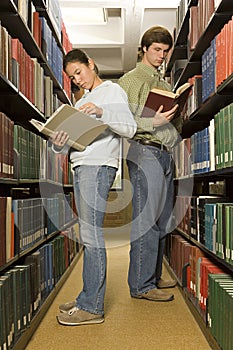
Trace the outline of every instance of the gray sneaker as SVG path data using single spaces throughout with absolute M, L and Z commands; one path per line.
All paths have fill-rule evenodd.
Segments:
M 68 313 L 63 313 L 57 316 L 57 319 L 60 324 L 70 326 L 75 326 L 93 324 L 98 324 L 104 322 L 104 316 L 102 315 L 97 314 L 93 314 L 83 310 L 80 310 L 76 307 L 72 308 Z
M 72 302 L 68 302 L 64 304 L 59 305 L 59 308 L 60 312 L 64 313 L 68 313 L 69 311 L 75 307 L 76 307 L 76 301 L 70 301 Z

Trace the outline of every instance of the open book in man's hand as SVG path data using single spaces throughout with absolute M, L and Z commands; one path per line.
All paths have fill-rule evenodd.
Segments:
M 173 108 L 177 103 L 179 106 L 175 114 L 173 119 L 179 116 L 181 113 L 187 100 L 193 85 L 189 83 L 185 83 L 177 89 L 175 93 L 157 88 L 153 88 L 149 93 L 144 107 L 142 113 L 142 117 L 146 117 L 148 118 L 153 117 L 161 105 L 163 105 L 163 109 L 162 112 L 165 112 Z
M 79 151 L 85 150 L 86 146 L 93 142 L 108 126 L 100 121 L 95 119 L 73 107 L 67 104 L 64 104 L 59 107 L 47 121 L 43 123 L 35 119 L 29 120 L 32 125 L 40 132 L 48 137 L 52 136 L 53 132 L 58 131 L 64 131 L 68 133 L 69 137 L 68 145 L 73 148 Z

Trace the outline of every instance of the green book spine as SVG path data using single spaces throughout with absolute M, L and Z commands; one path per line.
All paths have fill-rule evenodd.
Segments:
M 223 168 L 224 166 L 224 116 L 223 109 L 221 109 L 219 113 L 220 114 L 219 119 L 219 149 L 220 161 L 219 168 Z
M 224 149 L 223 166 L 224 168 L 229 166 L 230 164 L 230 153 L 229 142 L 230 144 L 229 137 L 229 116 L 229 111 L 227 107 L 223 108 L 223 120 L 224 118 L 223 125 L 224 143 Z
M 216 113 L 214 117 L 214 132 L 215 148 L 215 168 L 218 169 L 219 169 L 219 152 L 220 154 L 219 147 L 219 113 Z
M 230 240 L 230 259 L 229 263 L 233 265 L 233 233 L 232 235 L 233 229 L 233 205 L 231 206 L 230 207 L 229 220 L 229 224 Z
M 226 247 L 225 245 L 226 258 L 225 258 L 227 262 L 230 262 L 231 253 L 230 246 L 230 238 L 231 234 L 230 227 L 230 214 L 231 206 L 226 206 L 225 209 L 225 231 Z
M 0 349 L 3 350 L 7 348 L 6 326 L 5 317 L 5 312 L 4 307 L 5 303 L 4 292 L 4 282 L 0 281 L 0 317 L 1 321 L 0 326 Z
M 229 166 L 233 166 L 233 103 L 232 103 L 228 106 L 229 122 Z

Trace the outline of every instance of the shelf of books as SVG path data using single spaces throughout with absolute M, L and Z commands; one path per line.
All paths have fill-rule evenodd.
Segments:
M 0 49 L 1 53 L 0 68 L 0 214 L 0 315 L 1 322 L 0 331 L 0 349 L 23 349 L 26 345 L 55 296 L 67 277 L 78 258 L 81 250 L 78 241 L 77 215 L 72 188 L 72 173 L 68 156 L 54 153 L 50 141 L 43 139 L 29 121 L 32 117 L 44 123 L 62 103 L 70 104 L 71 91 L 69 83 L 62 71 L 62 55 L 71 49 L 65 27 L 59 14 L 58 0 L 49 0 L 50 7 L 44 0 L 0 0 Z
M 187 60 L 187 39 L 189 31 L 189 26 L 190 8 L 196 6 L 198 1 L 199 0 L 191 0 L 189 1 L 185 0 L 181 0 L 178 7 L 176 15 L 176 27 L 175 27 L 173 35 L 174 39 L 174 48 L 172 52 L 167 66 L 166 73 L 169 77 L 172 69 L 174 73 L 174 66 L 176 65 L 176 61 L 179 60 Z
M 175 69 L 180 68 L 175 80 L 171 78 L 175 90 L 184 83 L 188 81 L 194 85 L 183 112 L 185 120 L 183 134 L 183 139 L 174 150 L 174 155 L 176 170 L 175 184 L 176 194 L 174 212 L 177 222 L 177 227 L 168 239 L 166 251 L 167 261 L 177 278 L 186 299 L 193 311 L 212 348 L 216 349 L 229 350 L 233 348 L 232 324 L 233 298 L 233 193 L 232 185 L 233 171 L 233 75 L 232 45 L 233 31 L 233 3 L 228 1 L 200 0 L 194 5 L 190 5 L 185 16 L 189 16 L 187 40 L 187 56 L 177 59 L 182 61 L 180 65 L 174 60 L 169 68 L 168 74 L 176 74 Z
M 232 17 L 232 12 L 231 5 L 228 0 L 216 1 L 211 1 L 211 4 L 203 2 L 203 0 L 199 0 L 197 6 L 192 5 L 188 8 L 187 12 L 189 19 L 188 27 L 192 29 L 192 31 L 188 30 L 188 35 L 186 39 L 186 44 L 187 50 L 186 56 L 181 57 L 186 61 L 183 64 L 183 69 L 179 71 L 181 73 L 175 84 L 175 88 L 183 84 L 191 77 L 195 74 L 201 74 L 201 58 L 204 52 L 209 47 L 210 43 L 217 35 L 222 28 Z M 168 65 L 167 75 L 170 73 L 174 63 L 173 56 L 171 56 L 171 61 Z M 176 45 L 174 51 L 176 51 Z M 198 66 L 200 70 L 197 70 Z M 178 49 L 179 45 L 177 45 Z

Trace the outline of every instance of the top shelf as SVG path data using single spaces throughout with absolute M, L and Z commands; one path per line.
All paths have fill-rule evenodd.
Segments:
M 51 69 L 46 59 L 37 44 L 31 32 L 21 16 L 18 13 L 17 7 L 15 5 L 12 0 L 0 0 L 0 16 L 1 24 L 6 27 L 8 31 L 13 38 L 18 38 L 22 43 L 24 48 L 31 57 L 37 58 L 39 63 L 42 65 L 46 75 L 52 79 L 54 88 L 60 100 L 64 103 L 70 103 L 70 102 L 61 85 L 56 78 Z M 37 1 L 37 3 L 43 4 L 43 0 Z M 61 42 L 59 46 L 61 49 Z
M 60 38 L 58 32 L 54 29 L 53 22 L 50 15 L 49 14 L 47 5 L 44 2 L 44 0 L 32 0 L 37 12 L 41 13 L 43 17 L 45 17 L 46 20 L 49 26 L 52 31 L 54 37 L 58 45 L 64 54 L 64 51 L 63 46 L 60 40 Z
M 175 90 L 181 85 L 185 83 L 191 77 L 195 74 L 201 74 L 201 58 L 206 49 L 208 48 L 212 39 L 217 35 L 228 20 L 230 20 L 233 14 L 233 2 L 226 0 L 222 0 L 215 12 L 212 16 L 210 20 L 208 25 L 200 37 L 196 45 L 195 49 L 192 53 L 185 68 L 184 69 L 175 86 L 174 89 Z M 180 46 L 179 41 L 175 46 L 166 71 L 166 76 L 169 76 L 173 65 L 176 59 L 187 58 L 187 48 L 184 43 Z M 181 47 L 183 47 L 183 51 L 179 58 L 177 58 L 178 54 L 176 53 L 181 52 Z M 185 34 L 189 29 L 185 27 Z M 186 16 L 189 17 L 189 9 Z M 188 21 L 186 20 L 186 24 L 188 28 Z
M 171 71 L 172 67 L 177 59 L 186 59 L 187 57 L 187 40 L 189 29 L 189 21 L 190 13 L 189 8 L 193 6 L 197 6 L 198 0 L 190 0 L 189 4 L 188 5 L 188 9 L 184 17 L 178 32 L 176 39 L 175 38 L 174 48 L 167 67 L 166 71 L 166 75 L 169 76 Z

